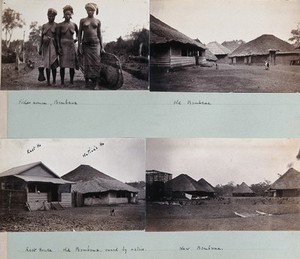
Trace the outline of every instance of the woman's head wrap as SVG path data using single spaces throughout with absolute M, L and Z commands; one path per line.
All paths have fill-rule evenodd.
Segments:
M 49 8 L 47 13 L 48 17 L 49 15 L 52 16 L 56 16 L 57 15 L 57 11 L 55 9 L 51 8 Z
M 98 8 L 96 4 L 94 3 L 87 3 L 85 6 L 86 11 L 87 9 L 91 9 L 95 11 L 96 11 L 96 15 L 98 15 Z
M 67 5 L 63 8 L 63 12 L 65 15 L 65 12 L 70 11 L 73 16 L 73 13 L 74 15 L 73 10 L 72 6 L 68 5 Z

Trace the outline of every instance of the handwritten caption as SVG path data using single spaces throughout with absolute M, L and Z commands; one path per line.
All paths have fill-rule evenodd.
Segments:
M 27 246 L 25 250 L 26 253 L 54 253 L 58 252 L 69 253 L 117 253 L 127 254 L 137 252 L 147 252 L 156 251 L 154 250 L 149 250 L 142 246 L 126 247 L 127 246 L 118 247 L 104 248 L 94 247 L 90 245 L 84 246 L 86 247 L 80 246 L 70 247 L 66 246 L 60 249 L 55 249 L 44 247 L 43 248 L 31 247 Z M 199 245 L 194 247 L 188 246 L 181 246 L 177 249 L 173 249 L 172 251 L 177 251 L 184 252 L 211 251 L 220 251 L 224 250 L 223 248 L 210 245 L 205 246 Z M 168 249 L 168 251 L 171 251 L 171 250 Z
M 199 100 L 195 101 L 189 100 L 183 101 L 178 99 L 174 101 L 173 104 L 176 105 L 211 105 L 211 103 L 209 102 Z
M 88 148 L 89 149 L 85 152 L 84 152 L 82 156 L 85 157 L 86 157 L 95 152 L 98 150 L 99 150 L 100 147 L 104 145 L 104 144 L 105 143 L 102 142 L 98 143 L 98 144 Z
M 45 106 L 50 105 L 48 106 L 57 105 L 78 105 L 78 102 L 76 101 L 72 101 L 67 99 L 61 100 L 59 100 L 57 99 L 52 102 L 40 101 L 33 101 L 26 99 L 23 98 L 19 100 L 18 104 L 21 105 L 38 105 Z
M 40 248 L 32 247 L 26 247 L 25 252 L 30 253 L 51 253 L 55 252 L 74 253 L 121 253 L 126 254 L 130 252 L 144 252 L 147 250 L 141 246 L 131 247 L 124 247 L 126 246 L 121 247 L 103 248 L 93 247 L 89 245 L 85 247 L 83 247 L 77 246 L 72 248 L 70 247 L 66 247 L 57 250 L 55 249 L 43 247 L 44 248 L 38 247 Z
M 32 153 L 38 149 L 42 147 L 42 145 L 41 144 L 37 144 L 31 147 L 32 148 L 27 149 L 27 154 L 31 154 Z

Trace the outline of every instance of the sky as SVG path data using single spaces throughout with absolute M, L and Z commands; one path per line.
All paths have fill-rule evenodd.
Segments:
M 278 179 L 278 174 L 283 175 L 291 166 L 298 171 L 300 171 L 300 162 L 296 157 L 300 148 L 300 139 L 216 139 L 179 139 L 166 138 L 164 139 L 147 139 L 146 152 L 146 170 L 157 170 L 172 173 L 174 178 L 183 173 L 188 175 L 198 181 L 201 177 L 205 179 L 214 186 L 218 184 L 226 184 L 231 181 L 238 184 L 245 182 L 249 185 L 265 181 L 266 180 L 273 182 Z
M 5 171 L 14 167 L 41 161 L 56 174 L 61 176 L 83 164 L 89 165 L 106 174 L 123 182 L 145 181 L 145 141 L 142 139 L 121 138 L 123 139 L 36 139 L 20 140 L 4 139 L 0 140 L 0 174 Z M 96 151 L 88 153 L 88 150 L 96 149 L 93 146 L 97 147 Z M 35 149 L 32 153 L 28 151 Z M 100 146 L 100 142 L 105 144 Z M 89 155 L 84 156 L 85 153 Z
M 100 1 L 91 1 L 98 5 L 99 9 L 99 14 L 94 16 L 101 21 L 103 41 L 106 42 L 115 41 L 120 36 L 124 37 L 130 34 L 133 30 L 137 30 L 149 27 L 149 0 L 102 0 Z M 87 0 L 78 0 L 74 1 L 66 0 L 4 0 L 3 9 L 8 8 L 8 7 L 22 14 L 22 18 L 25 20 L 26 24 L 22 29 L 16 29 L 13 33 L 13 39 L 23 39 L 23 33 L 25 30 L 25 39 L 28 40 L 29 26 L 33 21 L 38 21 L 38 24 L 41 25 L 48 22 L 47 13 L 48 8 L 53 8 L 57 10 L 58 14 L 55 21 L 58 23 L 63 21 L 63 7 L 68 4 L 73 7 L 74 13 L 72 20 L 79 25 L 80 19 L 87 17 L 85 8 L 85 4 L 91 2 Z
M 300 0 L 200 0 L 151 0 L 150 13 L 167 24 L 194 39 L 198 38 L 204 44 L 214 41 L 221 43 L 225 41 L 238 40 L 242 39 L 247 42 L 256 38 L 264 34 L 272 34 L 281 39 L 287 41 L 291 36 L 291 30 L 297 28 L 298 23 L 300 23 Z

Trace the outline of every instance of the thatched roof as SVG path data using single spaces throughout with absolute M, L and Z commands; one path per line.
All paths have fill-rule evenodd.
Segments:
M 198 179 L 198 184 L 200 185 L 202 189 L 206 189 L 207 191 L 205 192 L 215 192 L 214 187 L 203 178 L 202 177 L 199 181 Z
M 187 44 L 199 49 L 200 48 L 205 50 L 205 46 L 201 43 L 197 42 L 191 38 L 180 32 L 168 25 L 158 19 L 152 15 L 150 15 L 150 44 L 160 44 L 174 42 L 178 42 L 183 44 Z
M 243 193 L 241 194 L 250 193 L 254 193 L 250 188 L 245 182 L 243 182 L 239 185 L 237 185 L 232 192 L 233 193 Z
M 215 55 L 226 55 L 230 53 L 231 51 L 222 45 L 215 41 L 213 42 L 211 42 L 206 45 L 207 48 Z
M 292 51 L 296 48 L 290 44 L 274 36 L 274 35 L 265 34 L 247 43 L 242 45 L 232 52 L 229 56 L 232 57 L 240 56 L 259 55 L 268 55 L 270 50 L 274 50 L 278 52 L 285 52 Z
M 233 40 L 231 41 L 225 41 L 220 45 L 222 45 L 231 51 L 230 52 L 230 53 L 232 52 L 240 46 L 244 44 L 245 44 L 245 42 L 241 40 Z
M 238 185 L 237 186 L 233 191 L 233 193 L 238 194 L 251 194 L 249 193 L 253 194 L 254 193 L 250 188 L 245 182 L 242 182 L 242 184 Z
M 300 172 L 292 168 L 289 168 L 287 172 L 274 182 L 270 187 L 270 189 L 276 190 L 293 189 L 300 189 Z
M 207 186 L 204 186 L 200 184 L 195 180 L 189 176 L 185 174 L 180 174 L 180 175 L 169 181 L 165 184 L 169 187 L 172 187 L 172 191 L 175 192 L 213 192 L 215 191 L 210 188 L 207 188 Z
M 72 186 L 72 191 L 83 193 L 101 192 L 112 191 L 125 191 L 137 193 L 139 190 L 118 180 L 107 175 L 88 165 L 81 165 L 70 172 L 61 177 L 64 179 L 71 181 L 76 182 L 76 184 Z
M 218 60 L 216 56 L 205 46 L 205 44 L 204 44 L 197 38 L 196 37 L 195 41 L 198 42 L 202 44 L 206 47 L 204 55 L 205 59 L 211 61 L 216 61 Z
M 26 182 L 45 182 L 57 184 L 63 184 L 72 183 L 70 182 L 62 179 L 50 169 L 41 162 L 40 161 L 38 162 L 32 163 L 16 167 L 14 167 L 0 174 L 0 177 L 10 176 L 14 176 L 25 181 Z M 23 173 L 35 167 L 41 167 L 49 173 L 52 177 L 41 176 L 23 175 Z

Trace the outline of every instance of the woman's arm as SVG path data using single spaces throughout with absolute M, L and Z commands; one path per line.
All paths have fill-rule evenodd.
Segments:
M 100 20 L 97 28 L 97 35 L 99 39 L 100 45 L 100 50 L 101 54 L 103 52 L 105 52 L 103 47 L 103 43 L 101 31 L 101 23 Z
M 83 23 L 83 19 L 81 19 L 79 24 L 78 37 L 78 53 L 81 54 L 82 54 L 82 35 Z

